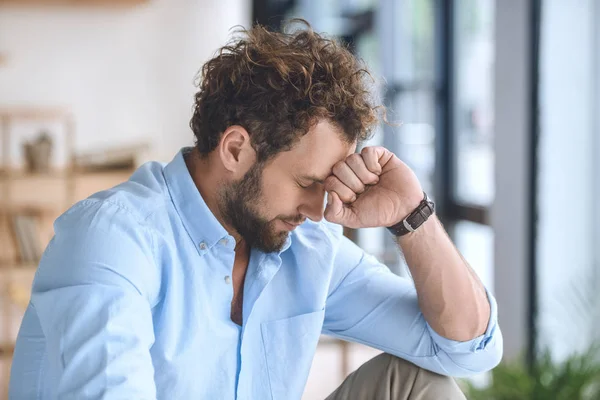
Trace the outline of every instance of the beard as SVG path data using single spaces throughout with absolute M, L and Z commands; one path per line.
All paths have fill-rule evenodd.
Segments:
M 299 221 L 302 217 L 295 216 L 290 218 L 278 217 L 273 220 L 266 219 L 259 210 L 262 194 L 261 190 L 263 166 L 259 163 L 255 163 L 245 175 L 238 181 L 226 185 L 221 191 L 219 205 L 220 212 L 226 223 L 235 229 L 251 248 L 255 248 L 263 252 L 268 253 L 280 251 L 286 242 L 289 232 L 285 231 L 276 231 L 275 222 L 279 219 L 291 221 Z

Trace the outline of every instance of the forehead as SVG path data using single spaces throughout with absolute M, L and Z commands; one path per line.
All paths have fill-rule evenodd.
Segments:
M 356 143 L 347 143 L 342 137 L 338 128 L 324 119 L 313 126 L 294 146 L 290 151 L 283 152 L 277 155 L 273 162 L 274 167 L 290 170 L 296 175 L 314 175 L 323 178 L 329 175 L 333 166 L 339 161 L 343 160 L 356 150 Z

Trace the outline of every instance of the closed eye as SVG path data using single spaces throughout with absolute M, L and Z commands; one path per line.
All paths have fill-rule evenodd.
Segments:
M 296 181 L 298 186 L 303 189 L 308 189 L 312 187 L 314 187 L 315 183 L 317 183 L 323 186 L 325 178 L 321 178 L 315 175 L 309 175 L 303 176 L 305 175 L 298 177 L 297 177 Z M 307 185 L 300 183 L 300 181 L 305 182 L 311 182 Z

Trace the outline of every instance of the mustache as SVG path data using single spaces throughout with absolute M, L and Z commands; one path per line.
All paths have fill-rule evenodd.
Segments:
M 290 218 L 284 217 L 280 217 L 282 220 L 293 225 L 298 225 L 302 223 L 306 220 L 306 218 L 302 216 L 297 216 L 295 217 Z

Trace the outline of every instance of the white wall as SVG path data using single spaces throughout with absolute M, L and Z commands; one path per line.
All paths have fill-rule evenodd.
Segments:
M 540 66 L 540 99 L 539 190 L 538 277 L 540 345 L 550 346 L 557 357 L 562 357 L 575 350 L 584 350 L 600 330 L 598 323 L 600 301 L 594 281 L 594 273 L 598 274 L 595 255 L 599 254 L 594 217 L 598 209 L 596 157 L 595 147 L 598 133 L 595 119 L 598 118 L 594 83 L 600 75 L 599 65 L 595 65 L 597 48 L 595 27 L 598 9 L 595 0 L 581 0 L 570 2 L 559 0 L 544 1 L 542 20 Z
M 8 57 L 7 64 L 0 67 L 0 107 L 21 105 L 66 106 L 74 111 L 77 127 L 75 149 L 83 150 L 128 143 L 139 140 L 148 140 L 154 148 L 154 157 L 166 161 L 182 146 L 192 144 L 193 137 L 188 125 L 191 114 L 194 76 L 204 62 L 227 40 L 230 28 L 235 25 L 249 26 L 251 9 L 250 0 L 150 0 L 146 5 L 108 9 L 84 7 L 0 7 L 0 52 Z

